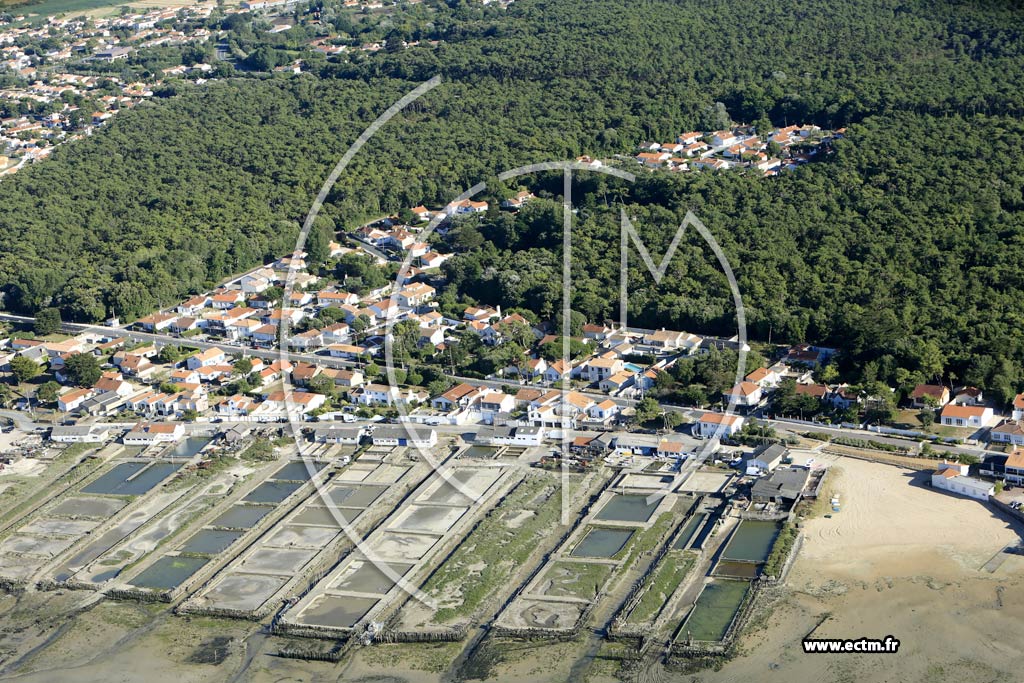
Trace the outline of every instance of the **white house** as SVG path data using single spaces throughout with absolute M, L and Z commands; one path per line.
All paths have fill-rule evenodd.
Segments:
M 992 408 L 980 406 L 968 406 L 948 404 L 943 409 L 941 415 L 941 421 L 943 425 L 948 426 L 972 428 L 979 428 L 987 426 L 993 419 L 994 415 Z
M 759 447 L 755 451 L 743 458 L 745 466 L 745 474 L 753 476 L 760 476 L 771 472 L 781 463 L 788 453 L 788 449 L 779 444 L 772 444 Z
M 401 308 L 408 309 L 416 308 L 430 300 L 434 297 L 436 290 L 432 287 L 424 283 L 419 282 L 410 284 L 398 292 L 396 297 L 398 304 Z
M 1020 420 L 1024 419 L 1024 393 L 1020 393 L 1014 399 L 1012 405 L 1013 412 L 1012 413 L 1012 419 L 1016 420 Z
M 257 294 L 266 290 L 271 286 L 272 276 L 269 277 L 262 269 L 258 271 L 244 275 L 240 281 L 241 290 L 245 293 L 252 294 Z
M 324 443 L 354 445 L 358 445 L 363 437 L 364 431 L 362 427 L 337 426 L 333 425 L 317 426 L 314 431 L 314 440 L 318 443 Z
M 177 306 L 176 311 L 181 314 L 187 316 L 194 316 L 204 308 L 209 305 L 210 301 L 209 296 L 205 295 L 199 295 L 186 300 Z
M 317 305 L 321 307 L 339 307 L 343 305 L 356 305 L 359 301 L 358 295 L 348 292 L 344 292 L 323 290 L 317 293 Z
M 951 398 L 949 388 L 943 385 L 918 384 L 911 393 L 910 397 L 912 404 L 915 408 L 925 408 L 928 404 L 929 400 L 933 402 L 935 407 L 942 407 L 949 403 Z
M 994 493 L 994 485 L 987 481 L 967 476 L 968 466 L 955 463 L 942 463 L 931 478 L 932 487 L 969 497 L 978 500 L 987 501 Z
M 244 301 L 244 293 L 239 290 L 231 290 L 219 293 L 211 297 L 211 301 L 213 308 L 221 310 L 231 309 Z
M 397 399 L 399 392 L 398 388 L 387 385 L 371 383 L 364 386 L 355 399 L 357 403 L 368 406 L 381 405 L 392 405 Z
M 732 403 L 737 406 L 748 407 L 757 405 L 761 401 L 763 394 L 761 386 L 755 383 L 747 381 L 743 381 L 736 385 L 731 390 L 722 393 L 724 400 L 728 403 Z
M 78 408 L 86 400 L 94 395 L 95 391 L 90 388 L 83 388 L 70 391 L 58 397 L 57 404 L 60 411 L 65 412 L 69 412 Z
M 467 199 L 450 203 L 445 209 L 445 213 L 450 216 L 486 212 L 488 208 L 488 203 L 484 201 L 479 202 Z
M 112 427 L 108 425 L 99 424 L 95 425 L 79 425 L 65 426 L 57 425 L 52 428 L 49 439 L 58 443 L 100 443 L 105 441 L 109 438 Z
M 737 433 L 743 426 L 745 420 L 742 416 L 708 412 L 704 414 L 694 426 L 693 431 L 694 435 L 701 438 L 722 437 L 728 437 Z
M 452 255 L 443 255 L 436 252 L 428 252 L 420 257 L 420 262 L 423 268 L 435 268 L 440 266 Z
M 623 361 L 617 357 L 609 358 L 599 357 L 587 361 L 581 369 L 581 370 L 588 382 L 599 382 L 612 376 L 622 371 L 624 366 Z
M 646 345 L 662 351 L 684 350 L 691 354 L 697 350 L 703 339 L 693 334 L 679 331 L 667 330 L 663 328 L 644 335 L 642 342 Z
M 991 430 L 990 435 L 991 442 L 1008 443 L 1015 445 L 1024 445 L 1024 425 L 1021 421 L 1015 420 L 1004 421 L 1004 422 Z
M 774 388 L 778 386 L 782 378 L 778 371 L 772 368 L 762 368 L 756 369 L 748 374 L 745 379 L 748 382 L 753 382 L 763 389 Z
M 659 442 L 656 452 L 656 456 L 663 458 L 670 458 L 683 457 L 686 451 L 685 445 L 678 441 L 665 439 Z
M 333 344 L 345 343 L 349 340 L 350 334 L 350 328 L 348 324 L 338 322 L 331 325 L 322 330 L 322 340 L 324 345 L 329 346 Z
M 297 391 L 286 393 L 282 391 L 274 391 L 267 395 L 265 399 L 254 412 L 257 416 L 267 417 L 286 416 L 292 411 L 302 414 L 307 414 L 320 408 L 326 402 L 326 396 L 312 392 Z
M 635 384 L 636 374 L 628 371 L 622 371 L 600 381 L 599 386 L 600 390 L 615 395 Z
M 230 416 L 245 416 L 250 414 L 255 411 L 259 404 L 251 398 L 242 394 L 237 394 L 226 398 L 216 405 L 216 410 L 219 415 Z
M 431 405 L 434 410 L 447 412 L 459 408 L 464 408 L 470 405 L 486 392 L 485 387 L 477 387 L 470 384 L 460 383 L 442 394 L 432 399 Z
M 568 377 L 571 369 L 562 359 L 558 359 L 549 365 L 544 372 L 544 378 L 546 381 L 551 383 L 559 381 Z
M 479 409 L 481 413 L 482 419 L 485 424 L 493 424 L 496 416 L 500 413 L 509 413 L 515 408 L 515 400 L 513 395 L 508 394 L 501 392 L 491 392 L 482 397 L 479 402 Z
M 714 132 L 712 135 L 712 145 L 717 148 L 730 146 L 739 142 L 739 139 L 733 132 L 726 130 Z
M 377 427 L 374 431 L 372 437 L 373 445 L 394 446 L 408 446 L 422 448 L 430 448 L 437 444 L 437 434 L 435 430 L 407 424 Z
M 177 441 L 184 436 L 184 425 L 180 423 L 162 423 L 138 422 L 123 438 L 123 444 L 128 445 L 141 445 L 146 446 L 158 443 L 168 443 Z
M 612 399 L 608 399 L 602 402 L 592 405 L 587 409 L 587 415 L 591 420 L 606 423 L 613 419 L 620 411 L 619 407 Z
M 191 370 L 198 370 L 199 368 L 216 365 L 220 365 L 225 363 L 227 357 L 224 351 L 216 347 L 212 347 L 203 351 L 188 358 L 186 362 L 187 368 Z

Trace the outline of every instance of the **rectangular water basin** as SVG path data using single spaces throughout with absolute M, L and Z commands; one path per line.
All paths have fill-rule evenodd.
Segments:
M 314 474 L 319 472 L 326 467 L 326 463 L 312 461 L 308 463 L 304 461 L 294 461 L 285 465 L 271 475 L 270 479 L 277 480 L 300 481 L 308 481 L 311 477 L 310 471 Z
M 181 467 L 182 463 L 144 463 L 131 462 L 118 465 L 110 471 L 82 489 L 82 493 L 89 493 L 111 495 L 140 495 L 148 492 L 155 486 Z
M 207 555 L 215 555 L 225 550 L 236 540 L 243 535 L 243 531 L 235 531 L 211 529 L 203 529 L 190 538 L 179 550 L 184 553 L 191 553 Z
M 617 529 L 593 527 L 579 543 L 571 550 L 570 557 L 612 558 L 620 552 L 634 534 L 634 529 Z
M 304 482 L 282 481 L 267 481 L 262 483 L 247 495 L 243 500 L 247 502 L 264 503 L 279 503 L 284 500 L 302 486 Z
M 661 497 L 656 497 L 649 502 L 650 496 L 642 495 L 635 495 L 615 494 L 593 518 L 597 520 L 629 522 L 647 522 L 661 502 Z
M 273 507 L 267 506 L 235 504 L 211 522 L 209 526 L 239 529 L 253 528 L 263 517 L 272 512 Z
M 179 556 L 164 556 L 159 559 L 132 580 L 131 584 L 138 587 L 159 590 L 168 590 L 176 588 L 188 579 L 210 560 L 206 558 Z
M 781 528 L 778 523 L 770 521 L 744 520 L 739 525 L 722 554 L 723 559 L 734 560 L 743 560 L 753 562 L 763 562 L 767 560 L 775 540 L 779 533 Z
M 299 623 L 310 625 L 319 625 L 340 628 L 352 627 L 376 605 L 379 600 L 375 598 L 362 598 L 343 596 L 324 595 L 317 598 L 298 616 Z

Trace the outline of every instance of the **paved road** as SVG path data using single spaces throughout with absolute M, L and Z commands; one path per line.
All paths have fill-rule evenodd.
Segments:
M 51 425 L 43 423 L 37 423 L 32 420 L 31 416 L 23 412 L 12 410 L 0 410 L 0 417 L 8 418 L 13 421 L 16 427 L 24 431 L 30 431 L 37 427 L 47 427 Z

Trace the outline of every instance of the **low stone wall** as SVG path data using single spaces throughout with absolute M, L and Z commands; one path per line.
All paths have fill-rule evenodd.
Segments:
M 112 588 L 104 592 L 104 595 L 112 599 L 123 600 L 132 600 L 142 602 L 171 602 L 170 592 L 159 593 L 140 589 Z
M 276 653 L 279 657 L 291 659 L 298 659 L 310 661 L 323 661 L 335 663 L 340 661 L 346 653 L 347 648 L 342 647 L 340 648 L 333 648 L 328 651 L 303 650 L 292 648 L 285 648 L 281 649 Z
M 300 637 L 322 639 L 337 639 L 350 637 L 356 632 L 351 628 L 347 628 L 316 626 L 312 626 L 285 622 L 276 618 L 272 623 L 269 629 L 271 633 Z
M 792 512 L 784 512 L 768 513 L 753 511 L 740 511 L 736 514 L 741 520 L 762 521 L 790 521 L 793 515 Z
M 463 625 L 452 629 L 428 631 L 386 631 L 374 640 L 384 643 L 418 643 L 441 642 L 455 642 L 463 640 L 468 632 L 468 626 Z
M 27 580 L 21 579 L 12 579 L 0 577 L 0 589 L 1 589 L 10 593 L 19 593 L 25 590 L 28 584 Z
M 210 606 L 199 606 L 192 604 L 182 604 L 174 610 L 175 614 L 190 614 L 206 616 L 229 618 L 259 622 L 268 616 L 272 610 L 268 605 L 261 609 L 255 611 L 226 608 L 221 608 Z
M 99 585 L 72 579 L 65 581 L 58 581 L 50 579 L 45 579 L 37 582 L 37 588 L 43 591 L 63 589 L 68 590 L 80 590 L 95 591 L 99 590 Z
M 575 624 L 569 629 L 558 630 L 535 627 L 522 627 L 518 628 L 495 625 L 492 630 L 493 634 L 498 637 L 526 640 L 542 640 L 556 642 L 571 641 L 578 637 L 591 610 L 587 608 L 581 615 Z
M 1010 516 L 1019 521 L 1024 522 L 1024 511 L 1010 507 L 1010 506 L 1000 501 L 995 496 L 989 496 L 989 503 L 993 505 L 996 509 Z
M 770 585 L 780 584 L 784 582 L 802 546 L 804 536 L 802 532 L 798 532 L 797 536 L 784 563 L 780 572 L 780 576 L 773 580 L 765 579 L 764 581 Z

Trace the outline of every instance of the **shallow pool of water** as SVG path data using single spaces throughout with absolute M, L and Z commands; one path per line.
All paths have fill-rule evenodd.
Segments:
M 651 500 L 651 496 L 641 495 L 630 495 L 618 494 L 613 496 L 595 516 L 596 520 L 632 522 L 646 522 L 652 515 L 660 503 L 661 497 L 656 497 Z
M 722 554 L 723 559 L 736 560 L 744 560 L 752 562 L 764 562 L 770 554 L 774 542 L 780 531 L 779 523 L 769 521 L 743 520 L 739 525 Z
M 440 535 L 445 533 L 464 515 L 468 508 L 464 507 L 438 507 L 413 504 L 409 506 L 391 525 L 391 528 L 398 530 L 417 531 Z
M 423 497 L 422 502 L 436 503 L 454 505 L 470 505 L 475 502 L 475 498 L 461 491 L 473 494 L 473 488 L 467 485 L 478 475 L 473 469 L 460 469 L 450 472 L 437 486 L 430 494 Z
M 82 489 L 82 493 L 89 493 L 113 495 L 140 495 L 147 492 L 181 467 L 182 463 L 146 463 L 130 462 L 121 464 Z
M 284 500 L 303 485 L 303 482 L 287 481 L 267 481 L 258 486 L 243 499 L 245 502 L 266 503 L 278 503 Z
M 252 527 L 274 509 L 269 506 L 247 505 L 234 505 L 211 522 L 209 526 L 239 529 L 247 529 Z
M 197 454 L 208 444 L 213 440 L 209 437 L 188 437 L 183 441 L 178 443 L 170 453 L 170 457 L 181 458 L 191 458 Z
M 289 577 L 248 574 L 227 575 L 204 595 L 205 600 L 220 608 L 248 611 L 257 609 L 286 583 Z
M 126 505 L 127 501 L 120 499 L 94 498 L 70 498 L 63 501 L 52 509 L 50 513 L 55 516 L 63 516 L 68 517 L 79 516 L 101 518 L 110 517 Z
M 489 459 L 494 457 L 498 450 L 497 448 L 488 446 L 481 446 L 475 445 L 470 447 L 462 453 L 462 457 L 473 458 L 480 458 Z
M 675 549 L 685 549 L 689 546 L 700 526 L 707 517 L 707 513 L 703 512 L 698 512 L 688 519 L 678 537 L 673 547 Z
M 300 623 L 339 627 L 351 627 L 378 603 L 378 598 L 361 598 L 345 596 L 335 596 L 327 595 L 315 601 L 306 609 L 302 613 L 299 619 Z
M 90 493 L 107 494 L 115 492 L 121 486 L 130 478 L 138 474 L 146 467 L 148 463 L 142 462 L 125 462 L 117 465 L 82 489 L 82 493 Z
M 242 570 L 262 571 L 284 574 L 290 574 L 302 568 L 316 553 L 316 549 L 283 549 L 267 547 L 260 547 L 245 559 L 242 565 Z
M 758 563 L 742 561 L 726 560 L 722 560 L 716 566 L 714 572 L 714 576 L 732 577 L 736 578 L 749 579 L 757 578 L 763 563 Z
M 134 586 L 159 590 L 167 590 L 175 588 L 184 582 L 210 560 L 206 558 L 175 556 L 164 556 L 155 562 L 131 581 Z
M 276 480 L 303 481 L 308 481 L 311 477 L 310 472 L 317 473 L 326 467 L 326 463 L 312 461 L 308 464 L 304 461 L 297 461 L 288 463 L 275 472 L 270 478 Z
M 354 561 L 339 579 L 335 583 L 332 588 L 338 590 L 358 593 L 379 594 L 387 593 L 395 584 L 383 571 L 370 561 Z M 412 564 L 388 563 L 382 563 L 395 575 L 401 577 L 411 568 Z
M 210 555 L 215 555 L 225 550 L 236 540 L 243 535 L 243 531 L 234 531 L 210 529 L 203 529 L 193 536 L 180 548 L 180 552 Z
M 611 558 L 621 551 L 635 532 L 631 529 L 592 528 L 588 534 L 581 540 L 571 552 L 569 556 L 578 557 Z
M 749 588 L 749 583 L 741 581 L 716 580 L 706 586 L 700 595 L 693 609 L 680 630 L 676 640 L 686 641 L 689 636 L 698 641 L 719 641 L 724 637 Z

